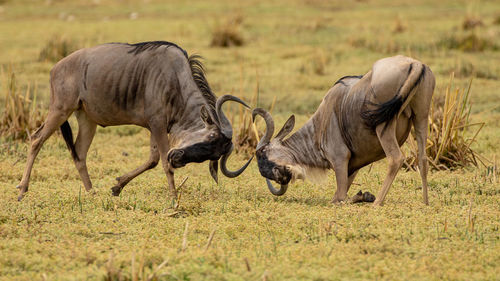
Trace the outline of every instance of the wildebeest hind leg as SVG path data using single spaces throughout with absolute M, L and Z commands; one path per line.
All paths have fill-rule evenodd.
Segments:
M 90 120 L 85 112 L 79 110 L 75 112 L 78 123 L 79 128 L 77 138 L 75 142 L 75 148 L 78 158 L 73 160 L 86 190 L 86 191 L 90 191 L 92 188 L 92 184 L 88 172 L 86 161 L 87 154 L 95 134 L 97 125 L 94 121 Z
M 390 122 L 386 129 L 384 130 L 385 123 L 378 125 L 376 129 L 376 132 L 381 145 L 389 161 L 389 169 L 386 177 L 384 181 L 381 189 L 378 194 L 374 203 L 375 206 L 379 206 L 383 205 L 384 200 L 393 181 L 398 171 L 401 167 L 404 161 L 404 157 L 399 147 L 398 142 L 396 136 L 396 124 L 395 119 L 388 122 Z
M 118 196 L 121 192 L 126 184 L 127 184 L 133 179 L 144 172 L 157 166 L 158 162 L 159 162 L 160 156 L 157 145 L 152 135 L 151 134 L 150 143 L 150 156 L 147 162 L 135 169 L 115 179 L 119 182 L 111 188 L 114 196 Z
M 23 175 L 22 179 L 18 186 L 19 192 L 18 200 L 22 200 L 24 193 L 28 191 L 29 180 L 30 176 L 33 166 L 35 160 L 40 150 L 44 143 L 54 132 L 58 128 L 67 120 L 71 112 L 66 112 L 58 110 L 49 110 L 48 116 L 45 121 L 40 128 L 37 129 L 35 133 L 31 137 L 31 143 L 30 148 L 28 153 L 27 162 Z
M 423 200 L 424 204 L 429 205 L 428 198 L 428 187 L 427 183 L 428 163 L 426 152 L 427 131 L 428 125 L 428 119 L 427 115 L 420 117 L 418 115 L 413 121 L 415 129 L 418 148 L 418 163 L 419 171 L 421 176 L 423 193 Z

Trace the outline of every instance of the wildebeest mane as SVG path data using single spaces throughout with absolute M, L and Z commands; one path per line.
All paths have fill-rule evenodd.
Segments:
M 216 97 L 213 93 L 209 85 L 205 75 L 205 70 L 203 65 L 201 61 L 202 57 L 196 54 L 192 54 L 188 59 L 192 74 L 193 78 L 195 82 L 205 99 L 211 106 L 215 107 Z
M 136 55 L 148 50 L 154 50 L 162 46 L 171 47 L 175 47 L 182 51 L 183 52 L 185 57 L 188 58 L 188 56 L 187 52 L 176 44 L 171 42 L 165 41 L 150 41 L 146 42 L 142 42 L 133 44 L 126 44 L 132 47 L 134 48 L 128 52 L 133 54 Z
M 162 46 L 171 47 L 177 48 L 182 51 L 184 55 L 188 60 L 194 81 L 201 92 L 206 101 L 213 107 L 215 107 L 216 97 L 213 93 L 207 81 L 205 73 L 205 69 L 201 61 L 202 57 L 196 54 L 189 56 L 187 52 L 176 44 L 171 42 L 165 41 L 151 41 L 149 42 L 144 42 L 132 44 L 126 44 L 132 47 L 134 47 L 128 52 L 137 55 L 145 51 L 154 50 Z

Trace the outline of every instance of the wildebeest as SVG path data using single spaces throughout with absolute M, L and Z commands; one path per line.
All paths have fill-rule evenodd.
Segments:
M 295 120 L 293 114 L 286 122 L 275 138 L 271 140 L 274 130 L 274 123 L 270 114 L 263 109 L 257 108 L 253 111 L 253 119 L 259 114 L 264 118 L 267 128 L 256 149 L 259 171 L 266 179 L 268 187 L 272 194 L 279 196 L 286 192 L 290 180 L 316 177 L 318 171 L 322 172 L 332 168 L 336 175 L 337 189 L 333 198 L 334 203 L 346 200 L 348 191 L 359 169 L 386 156 L 389 161 L 388 173 L 373 205 L 382 205 L 389 189 L 404 160 L 400 147 L 406 141 L 413 123 L 418 145 L 418 165 L 422 181 L 424 203 L 428 205 L 427 184 L 427 175 L 428 167 L 425 149 L 427 136 L 428 116 L 431 100 L 435 85 L 435 79 L 429 67 L 414 59 L 402 56 L 396 56 L 378 60 L 369 72 L 362 76 L 346 76 L 337 81 L 324 98 L 318 109 L 303 127 L 286 139 L 285 138 L 293 129 Z M 269 180 L 274 180 L 281 185 L 281 189 L 275 189 Z
M 233 148 L 231 124 L 221 109 L 224 102 L 232 100 L 248 107 L 244 102 L 234 96 L 226 95 L 216 99 L 206 79 L 204 69 L 197 55 L 188 56 L 186 51 L 172 42 L 155 41 L 134 44 L 118 43 L 111 43 L 78 50 L 57 63 L 50 73 L 51 96 L 48 114 L 44 123 L 32 136 L 26 167 L 20 184 L 19 201 L 28 190 L 29 179 L 34 160 L 43 144 L 59 126 L 87 192 L 93 188 L 87 171 L 86 160 L 87 153 L 96 131 L 96 126 L 110 126 L 132 124 L 146 128 L 151 132 L 149 160 L 138 168 L 117 178 L 117 183 L 112 189 L 113 195 L 119 195 L 124 186 L 141 173 L 156 166 L 161 158 L 171 193 L 175 198 L 174 170 L 191 162 L 202 162 L 210 159 L 210 173 L 217 182 L 218 160 L 222 157 L 220 166 L 223 173 L 229 177 L 236 177 L 247 167 L 251 159 L 238 171 L 229 171 L 226 166 L 226 161 Z M 67 120 L 74 111 L 79 127 L 77 138 L 74 143 L 70 125 Z

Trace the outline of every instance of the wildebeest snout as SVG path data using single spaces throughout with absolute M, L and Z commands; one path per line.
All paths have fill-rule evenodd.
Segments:
M 287 166 L 274 166 L 272 170 L 274 176 L 274 180 L 280 184 L 284 185 L 289 183 L 292 177 L 292 175 L 290 171 L 285 167 Z
M 174 149 L 170 151 L 167 156 L 167 160 L 171 165 L 174 168 L 179 168 L 184 166 L 185 165 L 182 161 L 182 158 L 184 154 L 184 150 L 178 149 Z

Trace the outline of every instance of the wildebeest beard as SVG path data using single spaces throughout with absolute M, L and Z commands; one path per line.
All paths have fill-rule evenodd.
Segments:
M 259 150 L 256 153 L 258 164 L 260 174 L 265 178 L 273 180 L 280 184 L 287 184 L 291 181 L 292 176 L 291 172 L 286 169 L 285 166 L 279 166 L 274 162 L 269 160 L 266 154 Z M 279 178 L 273 172 L 273 168 L 278 169 L 279 173 Z
M 229 152 L 232 143 L 230 139 L 222 135 L 215 140 L 211 141 L 207 141 L 194 144 L 185 148 L 181 149 L 184 152 L 182 156 L 173 163 L 174 168 L 178 168 L 192 162 L 199 163 L 203 162 L 207 160 L 217 160 L 223 155 Z

